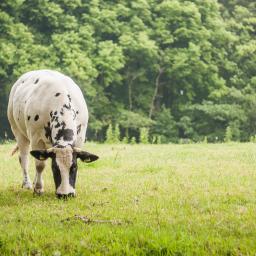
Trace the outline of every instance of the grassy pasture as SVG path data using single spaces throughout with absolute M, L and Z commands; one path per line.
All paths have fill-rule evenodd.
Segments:
M 9 153 L 14 145 L 0 145 L 0 255 L 133 255 L 256 255 L 256 145 L 251 143 L 243 144 L 202 144 L 180 145 L 98 145 L 88 143 L 86 147 L 88 151 L 98 154 L 101 159 L 91 164 L 79 164 L 79 173 L 77 183 L 77 197 L 67 201 L 55 199 L 54 185 L 49 163 L 44 173 L 45 191 L 44 196 L 34 196 L 32 192 L 21 189 L 22 177 L 17 157 L 10 158 Z M 72 218 L 68 221 L 62 221 L 76 214 L 86 216 L 94 220 L 121 220 L 121 225 L 91 223 L 86 225 L 81 220 Z M 34 165 L 31 161 L 30 170 L 32 180 L 34 175 Z

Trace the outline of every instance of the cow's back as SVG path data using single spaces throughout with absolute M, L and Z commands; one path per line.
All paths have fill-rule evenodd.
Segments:
M 87 128 L 88 114 L 87 107 L 80 88 L 76 85 L 72 79 L 56 71 L 43 70 L 29 72 L 21 76 L 13 86 L 10 94 L 8 108 L 8 117 L 14 133 L 20 133 L 25 136 L 30 140 L 34 137 L 36 140 L 45 139 L 45 128 L 50 121 L 54 112 L 58 112 L 66 106 L 69 107 L 68 103 L 71 103 L 73 112 L 75 111 L 73 120 L 67 120 L 69 126 L 74 127 L 81 124 L 84 134 Z

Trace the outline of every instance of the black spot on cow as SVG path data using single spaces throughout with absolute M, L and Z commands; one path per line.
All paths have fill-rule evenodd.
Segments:
M 31 117 L 32 116 L 28 116 L 27 119 L 29 121 Z
M 74 121 L 76 117 L 76 113 L 74 109 L 72 109 L 73 113 L 73 119 Z
M 77 159 L 76 152 L 73 152 L 72 163 L 71 168 L 70 166 L 69 179 L 69 183 L 74 189 L 75 187 L 76 180 L 77 174 Z
M 60 170 L 58 165 L 56 161 L 56 157 L 55 155 L 52 159 L 52 169 L 54 180 L 56 191 L 57 189 L 60 185 L 61 183 L 61 179 Z
M 64 116 L 62 115 L 64 115 L 64 111 L 62 107 L 61 109 L 60 111 L 60 115 Z
M 63 105 L 63 108 L 65 108 L 69 110 L 71 109 L 71 104 L 69 103 L 68 105 L 66 104 Z
M 47 126 L 44 127 L 45 133 L 45 137 L 51 141 L 49 142 L 52 142 L 51 133 L 50 121 L 49 123 L 48 121 Z
M 51 110 L 50 115 L 51 118 L 53 116 L 53 112 Z
M 69 100 L 70 103 L 71 101 L 71 96 L 68 94 L 67 96 Z
M 55 138 L 58 142 L 62 137 L 64 141 L 72 141 L 73 139 L 74 133 L 72 129 L 60 129 L 57 134 Z
M 77 136 L 81 131 L 81 124 L 77 126 Z
M 63 120 L 61 123 L 62 129 L 65 129 L 66 125 L 66 124 Z
M 62 93 L 57 93 L 56 92 L 55 97 L 57 97 Z
M 40 79 L 35 79 L 37 80 L 33 83 L 36 84 L 37 84 L 39 80 Z
M 34 121 L 37 121 L 39 119 L 39 115 L 38 114 L 34 117 Z
M 57 111 L 56 112 L 55 110 L 54 115 L 57 115 Z
M 57 122 L 58 124 L 59 121 L 59 117 L 58 116 L 54 116 L 51 118 L 51 122 Z
M 53 127 L 58 128 L 62 125 L 59 123 L 58 123 Z
M 79 111 L 76 111 L 77 116 L 79 113 Z

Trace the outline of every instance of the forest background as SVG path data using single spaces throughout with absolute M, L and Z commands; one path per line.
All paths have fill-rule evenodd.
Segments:
M 8 98 L 11 86 L 22 73 L 37 69 L 51 69 L 58 70 L 72 77 L 81 88 L 85 96 L 89 108 L 90 118 L 87 136 L 89 140 L 105 141 L 107 132 L 110 141 L 113 127 L 117 137 L 126 141 L 137 141 L 145 135 L 150 142 L 160 143 L 200 141 L 219 142 L 226 140 L 243 141 L 255 140 L 256 126 L 256 2 L 247 0 L 196 0 L 192 1 L 174 0 L 136 0 L 132 1 L 116 0 L 57 0 L 53 1 L 43 0 L 5 0 L 0 2 L 0 139 L 12 138 L 6 114 Z

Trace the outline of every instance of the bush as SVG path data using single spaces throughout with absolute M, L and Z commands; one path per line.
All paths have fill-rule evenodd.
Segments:
M 149 142 L 149 129 L 144 127 L 145 128 L 140 128 L 140 143 L 144 144 L 148 144 Z
M 130 144 L 136 144 L 136 138 L 134 137 L 132 137 L 130 141 Z
M 162 137 L 163 136 L 159 135 L 158 134 L 156 142 L 157 144 L 161 144 L 162 142 Z
M 118 124 L 115 125 L 114 131 L 113 132 L 113 128 L 112 124 L 109 124 L 108 128 L 106 132 L 106 138 L 105 143 L 110 143 L 108 144 L 116 143 L 120 143 L 120 129 Z
M 106 132 L 106 138 L 105 142 L 110 144 L 114 142 L 114 138 L 112 124 L 109 124 L 108 128 Z
M 116 143 L 120 143 L 120 129 L 118 124 L 116 124 L 115 127 L 113 135 L 113 142 Z
M 152 142 L 152 144 L 161 144 L 162 140 L 162 136 L 160 135 L 153 135 Z
M 203 143 L 206 144 L 208 143 L 208 139 L 206 135 L 203 140 Z
M 255 143 L 256 141 L 256 135 L 250 137 L 250 142 L 251 142 Z
M 127 136 L 125 136 L 124 138 L 123 136 L 122 143 L 124 144 L 128 144 L 129 141 Z
M 230 126 L 229 125 L 226 129 L 224 140 L 226 142 L 231 142 L 232 140 L 233 134 L 232 136 L 232 131 Z

